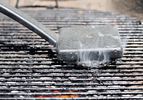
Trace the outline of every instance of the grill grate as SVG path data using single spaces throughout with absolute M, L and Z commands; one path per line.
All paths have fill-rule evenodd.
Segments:
M 122 62 L 118 62 L 117 65 L 110 65 L 105 68 L 96 68 L 98 67 L 90 68 L 83 68 L 78 66 L 72 65 L 67 65 L 63 63 L 57 61 L 56 54 L 51 52 L 51 46 L 46 41 L 16 22 L 1 14 L 0 23 L 0 99 L 33 99 L 46 98 L 50 100 L 60 99 L 64 98 L 80 100 L 95 99 L 139 99 L 143 98 L 143 62 L 143 38 L 143 26 L 140 21 L 139 21 L 134 18 L 130 18 L 123 15 L 93 11 L 88 11 L 76 9 L 55 9 L 51 10 L 42 10 L 33 12 L 32 10 L 24 10 L 30 14 L 47 27 L 58 33 L 59 31 L 58 29 L 62 27 L 68 27 L 78 25 L 98 25 L 109 24 L 117 26 L 120 32 L 122 38 L 123 44 L 126 40 L 127 44 L 124 50 L 124 55 L 122 59 Z

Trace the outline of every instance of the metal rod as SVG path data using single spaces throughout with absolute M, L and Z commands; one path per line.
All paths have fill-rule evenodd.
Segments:
M 57 34 L 52 32 L 53 31 L 51 31 L 43 26 L 43 25 L 39 23 L 34 19 L 18 10 L 17 9 L 6 4 L 1 1 L 0 2 L 0 12 L 1 12 L 11 18 L 15 20 L 23 25 L 32 31 L 36 33 L 40 36 L 46 40 L 52 45 L 56 47 L 57 43 Z
M 54 6 L 57 8 L 59 8 L 59 5 L 58 0 L 55 0 L 56 5 Z
M 16 3 L 15 7 L 18 8 L 19 6 L 19 0 L 17 0 Z

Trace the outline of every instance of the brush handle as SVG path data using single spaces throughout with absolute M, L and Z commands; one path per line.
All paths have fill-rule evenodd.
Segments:
M 57 42 L 57 34 L 52 32 L 52 31 L 46 28 L 41 24 L 34 19 L 24 13 L 17 9 L 11 6 L 6 4 L 1 1 L 0 2 L 0 12 L 4 14 L 18 22 L 26 27 L 40 36 L 49 42 L 50 44 L 55 46 L 56 48 Z

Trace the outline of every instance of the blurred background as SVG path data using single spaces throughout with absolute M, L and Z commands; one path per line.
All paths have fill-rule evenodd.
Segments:
M 14 6 L 20 7 L 29 6 L 41 6 L 45 7 L 43 6 L 52 7 L 65 7 L 76 8 L 89 9 L 93 9 L 103 11 L 115 12 L 122 13 L 127 15 L 134 16 L 142 20 L 143 20 L 143 0 L 4 0 L 4 1 L 9 3 L 10 4 Z

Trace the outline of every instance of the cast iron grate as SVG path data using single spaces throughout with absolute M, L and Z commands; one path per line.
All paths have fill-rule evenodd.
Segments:
M 46 41 L 30 31 L 26 28 L 16 22 L 5 16 L 1 14 L 0 21 L 0 99 L 38 99 L 54 100 L 57 99 L 57 100 L 65 98 L 66 99 L 84 100 L 91 99 L 139 99 L 143 98 L 143 34 L 143 27 L 142 23 L 134 18 L 130 18 L 123 15 L 108 13 L 75 9 L 47 9 L 49 10 L 32 11 L 26 10 L 24 11 L 30 14 L 47 27 L 51 28 L 55 32 L 59 33 L 59 29 L 63 27 L 68 27 L 78 25 L 97 25 L 110 24 L 118 27 L 122 39 L 123 45 L 126 41 L 127 44 L 124 50 L 124 55 L 121 62 L 119 62 L 115 65 L 110 65 L 105 68 L 98 67 L 88 68 L 83 68 L 78 66 L 72 65 L 67 65 L 63 63 L 58 62 L 55 54 L 51 52 L 51 46 Z

